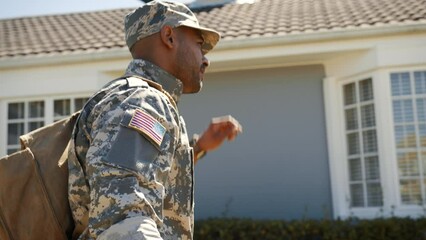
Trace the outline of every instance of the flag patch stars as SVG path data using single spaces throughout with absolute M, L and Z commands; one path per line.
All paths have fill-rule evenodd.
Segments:
M 166 130 L 164 126 L 153 117 L 147 113 L 141 110 L 137 109 L 134 111 L 132 118 L 128 125 L 131 128 L 135 129 L 140 132 L 145 136 L 154 144 L 158 147 L 160 146 L 163 140 Z

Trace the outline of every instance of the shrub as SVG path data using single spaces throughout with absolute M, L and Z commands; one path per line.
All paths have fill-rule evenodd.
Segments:
M 196 221 L 195 225 L 194 240 L 240 240 L 300 240 L 426 240 L 426 218 L 413 219 L 409 218 L 394 218 L 385 219 L 361 220 L 354 218 L 343 220 L 299 220 L 295 221 L 273 220 L 261 220 L 226 218 L 219 218 Z

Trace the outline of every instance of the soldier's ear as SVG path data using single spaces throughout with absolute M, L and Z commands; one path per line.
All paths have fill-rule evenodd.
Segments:
M 164 44 L 169 48 L 171 49 L 175 47 L 176 33 L 173 28 L 167 25 L 163 26 L 160 32 L 161 39 L 163 43 Z

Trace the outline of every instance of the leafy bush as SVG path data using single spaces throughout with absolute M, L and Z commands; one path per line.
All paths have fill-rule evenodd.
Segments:
M 346 220 L 303 220 L 293 221 L 271 220 L 256 220 L 246 219 L 219 218 L 215 219 L 201 220 L 195 222 L 195 227 L 194 240 L 273 240 L 277 239 L 282 240 L 426 240 L 426 218 L 413 219 L 409 218 L 395 218 L 367 220 L 361 220 L 354 218 Z

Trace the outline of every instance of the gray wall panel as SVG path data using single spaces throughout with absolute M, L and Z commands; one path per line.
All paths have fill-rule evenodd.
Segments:
M 196 165 L 196 219 L 221 216 L 280 219 L 321 218 L 331 216 L 332 208 L 326 138 L 322 83 L 324 76 L 324 68 L 320 65 L 305 66 L 207 74 L 202 92 L 195 95 L 184 95 L 179 103 L 181 113 L 185 118 L 190 133 L 200 132 L 206 128 L 211 118 L 215 116 L 231 114 L 243 124 L 244 132 L 234 142 L 228 143 L 218 150 L 210 153 Z

